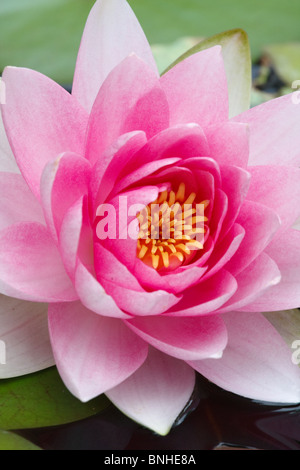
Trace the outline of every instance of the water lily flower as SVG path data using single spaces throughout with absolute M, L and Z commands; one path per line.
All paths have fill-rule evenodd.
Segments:
M 166 434 L 190 398 L 195 384 L 195 370 L 224 389 L 252 399 L 283 403 L 300 403 L 300 371 L 291 359 L 292 352 L 278 331 L 262 312 L 276 312 L 300 307 L 300 231 L 292 227 L 300 214 L 300 109 L 288 95 L 249 110 L 250 79 L 244 38 L 238 34 L 226 49 L 217 44 L 186 57 L 160 78 L 147 39 L 126 0 L 97 0 L 88 18 L 78 56 L 72 94 L 38 72 L 22 68 L 7 67 L 2 76 L 7 98 L 2 105 L 0 179 L 1 191 L 0 224 L 0 338 L 7 344 L 7 362 L 0 369 L 2 379 L 27 374 L 55 364 L 67 388 L 82 401 L 87 401 L 103 393 L 128 416 L 161 434 Z M 125 210 L 120 201 L 127 203 L 125 225 L 116 227 L 116 236 L 111 236 L 111 225 L 99 208 L 112 208 L 113 220 L 120 221 Z M 152 237 L 152 225 L 162 226 L 166 210 L 170 213 L 170 235 L 163 238 L 159 227 Z M 187 217 L 177 216 L 185 204 L 191 205 Z M 106 222 L 107 237 L 98 236 Z M 123 236 L 130 227 L 137 237 Z M 141 210 L 135 209 L 139 204 L 147 211 L 141 220 Z M 162 209 L 158 212 L 150 212 L 154 203 Z M 197 204 L 203 208 L 202 216 L 197 214 Z

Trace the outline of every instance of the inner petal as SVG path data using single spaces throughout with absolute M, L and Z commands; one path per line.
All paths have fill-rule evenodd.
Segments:
M 151 203 L 137 215 L 139 222 L 139 232 L 137 244 L 137 257 L 156 270 L 173 270 L 193 259 L 197 251 L 204 249 L 205 234 L 208 228 L 205 224 L 208 220 L 204 213 L 209 204 L 208 200 L 199 200 L 195 192 L 188 193 L 185 183 L 180 183 L 176 189 L 165 190 L 160 192 L 156 200 Z

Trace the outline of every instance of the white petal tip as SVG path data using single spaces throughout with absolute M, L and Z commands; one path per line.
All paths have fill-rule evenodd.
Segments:
M 223 356 L 223 350 L 221 351 L 216 353 L 209 357 L 211 359 L 221 359 Z

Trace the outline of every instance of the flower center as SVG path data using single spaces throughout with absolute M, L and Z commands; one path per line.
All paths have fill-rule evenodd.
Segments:
M 196 193 L 192 192 L 186 198 L 186 188 L 184 183 L 181 183 L 176 192 L 166 190 L 160 193 L 155 201 L 151 203 L 137 215 L 139 222 L 139 232 L 137 246 L 137 257 L 150 266 L 157 270 L 164 268 L 169 268 L 174 269 L 192 258 L 195 254 L 195 250 L 201 250 L 204 246 L 204 236 L 206 229 L 204 224 L 208 219 L 204 216 L 204 212 L 210 201 L 205 200 L 200 203 L 196 203 Z

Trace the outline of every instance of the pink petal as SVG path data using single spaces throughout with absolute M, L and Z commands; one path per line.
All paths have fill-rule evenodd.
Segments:
M 98 0 L 92 9 L 86 24 L 78 56 L 73 86 L 73 94 L 86 109 L 90 111 L 102 84 L 112 69 L 131 53 L 134 52 L 146 62 L 155 72 L 158 76 L 157 68 L 148 42 L 136 17 L 127 2 L 123 0 Z
M 0 364 L 0 378 L 3 379 L 30 374 L 54 365 L 54 361 L 51 347 L 49 339 L 47 317 L 47 305 L 22 301 L 1 295 L 0 298 L 0 338 L 5 344 L 6 359 L 6 364 Z
M 132 419 L 158 433 L 158 434 L 165 435 L 169 432 L 172 425 L 191 397 L 195 384 L 195 375 L 192 369 L 186 365 L 183 361 L 165 355 L 151 348 L 146 361 L 131 377 L 116 387 L 112 389 L 106 394 L 111 401 L 124 413 Z
M 280 403 L 298 403 L 300 399 L 300 374 L 298 366 L 291 363 L 292 351 L 273 327 L 261 314 L 234 312 L 224 315 L 229 337 L 228 344 L 221 359 L 212 359 L 189 362 L 189 364 L 208 379 L 226 390 L 252 399 Z
M 276 263 L 265 253 L 262 253 L 243 271 L 236 276 L 235 277 L 238 284 L 238 288 L 235 294 L 230 298 L 228 302 L 221 307 L 220 312 L 226 312 L 241 309 L 246 310 L 249 303 L 251 303 L 262 295 L 262 293 L 271 287 L 277 285 L 281 279 L 281 274 Z
M 53 237 L 57 240 L 57 234 L 60 230 L 62 221 L 69 208 L 82 196 L 88 193 L 88 187 L 91 171 L 91 167 L 88 161 L 81 156 L 71 153 L 65 153 L 47 164 L 43 172 L 41 180 L 41 199 L 47 223 Z
M 282 224 L 279 233 L 293 225 L 300 213 L 300 169 L 291 167 L 275 166 L 262 166 L 250 167 L 249 171 L 251 175 L 251 181 L 249 191 L 247 195 L 247 199 L 258 202 L 268 207 L 276 212 L 279 216 Z
M 83 221 L 83 198 L 81 198 L 75 202 L 71 208 L 67 212 L 63 220 L 59 236 L 59 247 L 63 262 L 66 270 L 70 277 L 74 280 L 74 276 L 76 267 L 81 234 Z
M 180 161 L 180 158 L 167 158 L 160 160 L 151 162 L 141 166 L 135 171 L 126 176 L 118 182 L 116 184 L 114 188 L 113 195 L 118 194 L 125 189 L 135 184 L 137 184 L 143 179 L 147 177 L 151 178 L 151 175 L 154 173 L 169 167 Z
M 7 138 L 3 123 L 2 115 L 0 111 L 0 172 L 7 172 L 20 173 L 19 169 L 17 165 L 13 154 Z M 1 88 L 1 81 L 0 86 Z
M 300 271 L 300 232 L 296 230 L 288 230 L 277 239 L 271 242 L 265 251 L 278 265 L 281 275 L 281 282 L 272 287 L 255 301 L 247 306 L 247 311 L 273 311 L 286 310 L 299 307 L 300 303 L 300 291 L 299 287 Z
M 210 278 L 201 282 L 185 291 L 182 300 L 168 312 L 168 316 L 184 317 L 206 315 L 211 313 L 219 308 L 233 296 L 237 289 L 237 283 L 234 277 L 224 269 L 223 269 Z
M 51 236 L 45 227 L 36 223 L 21 223 L 12 226 L 0 232 L 0 290 L 3 294 L 21 299 L 42 302 L 61 302 L 74 300 L 78 299 L 70 280 L 66 274 L 61 258 Z
M 99 281 L 104 280 L 111 282 L 123 287 L 142 292 L 144 292 L 144 290 L 139 283 L 135 276 L 130 272 L 126 266 L 119 261 L 117 257 L 116 257 L 100 243 L 95 243 L 94 248 L 94 252 L 95 260 L 94 264 L 97 277 Z
M 236 252 L 238 249 L 245 235 L 245 230 L 242 226 L 238 224 L 234 224 L 233 226 L 221 242 L 217 244 L 208 262 L 210 268 L 206 274 L 205 278 L 209 277 L 217 272 L 226 265 Z
M 102 316 L 107 317 L 126 319 L 130 318 L 130 316 L 123 312 L 117 305 L 113 298 L 108 294 L 97 280 L 80 261 L 78 263 L 75 275 L 75 285 L 77 293 L 83 305 L 90 310 Z
M 130 163 L 129 167 L 125 168 L 125 175 L 129 174 L 140 166 L 141 162 L 144 164 L 153 162 L 160 159 L 171 158 L 176 158 L 187 159 L 202 156 L 209 156 L 209 148 L 203 129 L 198 125 L 193 123 L 191 124 L 187 124 L 169 127 L 156 135 L 143 147 L 138 151 Z
M 247 124 L 230 122 L 212 125 L 205 129 L 205 133 L 210 150 L 210 155 L 221 165 L 231 165 L 240 167 L 246 169 L 247 167 L 249 156 L 249 129 Z
M 180 184 L 184 183 L 189 192 L 196 192 L 199 187 L 195 178 L 195 172 L 189 169 L 182 166 L 176 166 L 163 169 L 155 175 L 152 175 L 146 180 L 147 184 L 161 184 L 159 185 L 169 184 L 169 189 L 173 188 L 176 192 Z M 210 191 L 211 189 L 210 183 L 213 179 L 211 175 L 206 172 L 207 177 L 206 180 L 208 179 L 208 188 L 204 186 L 204 189 Z
M 204 127 L 217 122 L 228 120 L 228 103 L 227 82 L 220 45 L 208 49 L 193 55 L 181 62 L 166 73 L 161 79 L 161 84 L 167 96 L 170 109 L 170 125 L 181 124 L 192 122 L 199 124 Z
M 68 151 L 83 155 L 84 151 L 85 135 L 88 117 L 86 113 L 69 93 L 48 78 L 32 70 L 9 67 L 2 73 L 6 84 L 7 102 L 2 108 L 4 124 L 10 144 L 19 167 L 25 179 L 35 195 L 39 197 L 40 181 L 41 175 L 45 165 L 62 153 Z
M 249 188 L 250 182 L 250 173 L 238 167 L 232 166 L 225 166 L 225 165 L 221 167 L 222 181 L 222 191 L 227 195 L 228 199 L 228 203 L 227 212 L 222 223 L 222 235 L 224 236 L 232 226 L 236 220 L 240 210 L 243 202 L 247 194 Z
M 217 241 L 223 227 L 223 223 L 226 217 L 228 209 L 229 204 L 228 197 L 225 192 L 217 188 L 215 191 L 215 193 L 211 199 L 208 199 L 211 201 L 207 209 L 212 211 L 212 213 L 208 215 L 208 218 L 211 214 L 209 225 L 211 235 L 214 241 Z M 230 221 L 231 220 L 227 218 Z
M 40 205 L 28 187 L 21 175 L 14 173 L 8 173 L 0 172 L 0 179 L 1 197 L 0 206 L 1 204 L 0 213 L 0 231 L 13 224 L 21 222 L 36 222 L 41 224 L 45 224 L 43 213 Z
M 221 179 L 220 168 L 217 162 L 213 158 L 203 157 L 193 157 L 195 158 L 191 158 L 184 160 L 183 159 L 182 165 L 192 170 L 192 171 L 196 170 L 208 172 L 213 176 L 215 182 L 215 186 L 217 187 L 221 186 Z
M 135 188 L 126 192 L 125 192 L 109 201 L 109 203 L 114 207 L 116 214 L 117 227 L 116 239 L 105 238 L 102 242 L 104 247 L 111 251 L 118 259 L 130 269 L 132 269 L 135 264 L 137 255 L 137 238 L 139 231 L 139 223 L 137 217 L 136 217 L 141 209 L 137 209 L 138 205 L 145 206 L 156 200 L 160 190 L 160 186 L 145 186 L 140 188 Z M 132 229 L 134 235 L 136 235 L 136 239 L 132 238 L 129 229 Z M 129 214 L 129 208 L 133 209 L 137 207 L 133 214 Z
M 172 293 L 177 294 L 182 292 L 199 281 L 206 271 L 208 267 L 198 267 L 190 266 L 187 270 L 180 272 L 177 269 L 175 273 L 171 272 L 162 274 L 151 267 L 146 265 L 143 261 L 137 259 L 133 272 L 140 283 L 145 287 L 151 290 L 161 289 Z
M 241 225 L 245 230 L 245 236 L 239 248 L 226 266 L 226 267 L 232 274 L 236 275 L 247 267 L 268 245 L 276 233 L 280 226 L 280 221 L 276 213 L 267 207 L 251 201 L 244 201 L 237 219 L 237 223 Z
M 137 130 L 143 130 L 149 138 L 169 126 L 169 113 L 167 100 L 155 73 L 140 59 L 135 55 L 131 55 L 114 68 L 103 84 L 97 96 L 90 116 L 86 156 L 93 164 L 99 157 L 120 135 Z
M 209 316 L 177 318 L 165 316 L 137 318 L 127 321 L 126 324 L 138 335 L 157 349 L 176 358 L 186 360 L 194 360 L 206 358 L 213 356 L 222 352 L 227 343 L 227 333 L 222 319 L 216 315 Z
M 64 382 L 70 391 L 82 401 L 86 402 L 124 381 L 140 367 L 147 357 L 148 348 L 146 344 L 126 327 L 122 321 L 97 315 L 84 308 L 81 303 L 72 303 L 51 305 L 49 309 L 49 325 L 51 342 L 57 367 Z
M 159 290 L 152 292 L 148 292 L 144 290 L 139 291 L 120 286 L 104 279 L 100 280 L 106 292 L 113 297 L 119 308 L 132 315 L 145 316 L 159 315 L 165 312 L 179 302 L 180 297 L 172 294 L 163 290 Z
M 93 168 L 93 170 L 90 185 L 90 191 L 93 203 L 96 205 L 104 202 L 111 192 L 118 177 L 124 168 L 126 168 L 132 157 L 140 148 L 144 146 L 147 141 L 145 133 L 141 131 L 137 131 L 121 135 L 100 157 L 99 157 Z
M 300 158 L 298 140 L 299 136 L 298 127 L 300 116 L 300 107 L 293 102 L 293 96 L 290 94 L 279 98 L 274 99 L 253 108 L 235 117 L 231 121 L 245 123 L 249 123 L 250 147 L 250 154 L 249 165 L 284 165 L 299 166 Z

